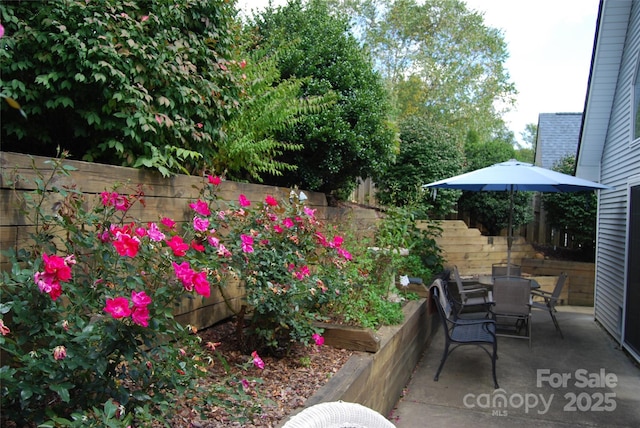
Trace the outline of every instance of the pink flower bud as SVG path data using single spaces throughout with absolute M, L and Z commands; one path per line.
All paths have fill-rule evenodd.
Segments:
M 60 360 L 65 359 L 67 355 L 66 348 L 63 346 L 56 346 L 53 351 L 53 356 L 55 360 Z

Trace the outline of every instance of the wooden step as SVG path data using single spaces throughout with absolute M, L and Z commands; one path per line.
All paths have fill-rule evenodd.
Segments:
M 490 274 L 492 264 L 506 262 L 507 258 L 508 240 L 506 236 L 487 236 L 481 235 L 479 230 L 474 228 L 468 228 L 462 220 L 449 220 L 441 222 L 440 226 L 442 230 L 441 236 L 436 238 L 436 242 L 441 249 L 447 268 L 456 264 L 463 275 Z M 535 257 L 536 251 L 523 237 L 517 236 L 512 242 L 511 262 L 519 265 L 522 259 Z

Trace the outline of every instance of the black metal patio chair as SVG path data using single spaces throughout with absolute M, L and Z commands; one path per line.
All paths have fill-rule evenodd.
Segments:
M 479 319 L 459 318 L 454 308 L 454 304 L 448 292 L 446 284 L 440 279 L 436 279 L 430 288 L 431 299 L 436 303 L 445 335 L 445 345 L 441 361 L 433 381 L 438 381 L 440 374 L 449 355 L 456 349 L 461 346 L 468 345 L 475 345 L 484 350 L 491 359 L 492 367 L 492 373 L 495 389 L 499 388 L 496 375 L 497 343 L 495 324 L 494 320 L 486 318 Z

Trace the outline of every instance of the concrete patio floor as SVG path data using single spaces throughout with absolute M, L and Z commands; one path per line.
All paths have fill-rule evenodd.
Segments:
M 564 335 L 564 341 L 556 331 L 547 312 L 533 311 L 532 348 L 526 340 L 498 337 L 497 377 L 501 389 L 494 390 L 491 375 L 491 361 L 486 353 L 474 346 L 462 346 L 449 356 L 437 383 L 433 380 L 444 346 L 444 335 L 440 328 L 417 366 L 404 395 L 388 418 L 399 428 L 435 426 L 458 427 L 484 426 L 495 427 L 640 427 L 640 369 L 633 361 L 594 320 L 593 308 L 560 306 L 557 316 Z

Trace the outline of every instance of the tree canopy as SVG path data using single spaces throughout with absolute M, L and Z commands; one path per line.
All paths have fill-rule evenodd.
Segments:
M 377 197 L 381 203 L 394 206 L 417 205 L 422 207 L 422 211 L 442 215 L 452 211 L 460 192 L 448 190 L 438 190 L 437 197 L 434 201 L 430 191 L 425 191 L 421 186 L 436 180 L 461 173 L 463 169 L 463 155 L 460 147 L 461 143 L 441 124 L 429 122 L 426 118 L 418 116 L 412 116 L 404 119 L 399 125 L 401 145 L 399 153 L 395 162 L 381 177 L 377 184 L 378 188 Z
M 542 199 L 548 223 L 557 233 L 567 235 L 567 242 L 561 242 L 560 246 L 578 248 L 583 251 L 584 255 L 593 257 L 596 237 L 597 195 L 595 191 L 587 191 L 572 193 L 543 193 Z M 559 160 L 552 169 L 565 174 L 573 175 L 575 163 L 575 156 L 569 155 Z
M 1 75 L 1 95 L 20 102 L 26 118 L 2 103 L 3 124 L 1 133 L 3 150 L 23 151 L 26 146 L 32 154 L 53 155 L 58 145 L 76 157 L 103 162 L 156 168 L 165 174 L 202 168 L 223 137 L 222 124 L 237 107 L 238 79 L 241 73 L 240 58 L 233 58 L 234 33 L 231 28 L 235 11 L 232 3 L 203 0 L 181 0 L 174 2 L 152 2 L 145 0 L 87 2 L 63 0 L 54 2 L 3 2 L 0 8 L 5 35 L 0 41 Z
M 277 64 L 282 80 L 294 77 L 306 79 L 299 94 L 303 97 L 320 96 L 335 93 L 335 103 L 320 111 L 307 113 L 294 126 L 276 133 L 279 140 L 295 142 L 303 146 L 302 151 L 283 153 L 277 160 L 298 166 L 295 171 L 287 171 L 280 177 L 268 177 L 266 182 L 286 186 L 297 185 L 304 188 L 344 196 L 354 188 L 358 177 L 377 177 L 387 163 L 391 162 L 395 135 L 388 116 L 390 108 L 384 86 L 379 75 L 374 72 L 372 62 L 350 32 L 347 20 L 331 14 L 327 2 L 315 0 L 304 3 L 294 0 L 282 7 L 265 9 L 252 23 L 258 38 L 255 45 L 277 55 Z
M 484 139 L 490 138 L 505 127 L 501 115 L 513 104 L 516 91 L 504 66 L 509 53 L 501 31 L 484 25 L 483 15 L 468 9 L 462 0 L 333 0 L 341 9 L 352 14 L 357 30 L 364 44 L 372 53 L 376 66 L 387 83 L 399 117 L 407 115 L 425 115 L 458 131 L 462 137 L 469 131 L 477 132 Z
M 469 212 L 474 219 L 479 222 L 486 228 L 489 235 L 499 235 L 501 230 L 508 227 L 510 210 L 510 196 L 508 192 L 463 192 L 458 204 L 461 210 Z M 468 137 L 465 147 L 465 156 L 467 160 L 466 172 L 471 171 L 516 158 L 516 152 L 510 139 L 506 135 L 507 139 L 495 139 L 482 144 L 472 132 Z M 531 205 L 531 192 L 515 192 L 512 215 L 512 226 L 516 227 L 526 224 L 532 220 Z

